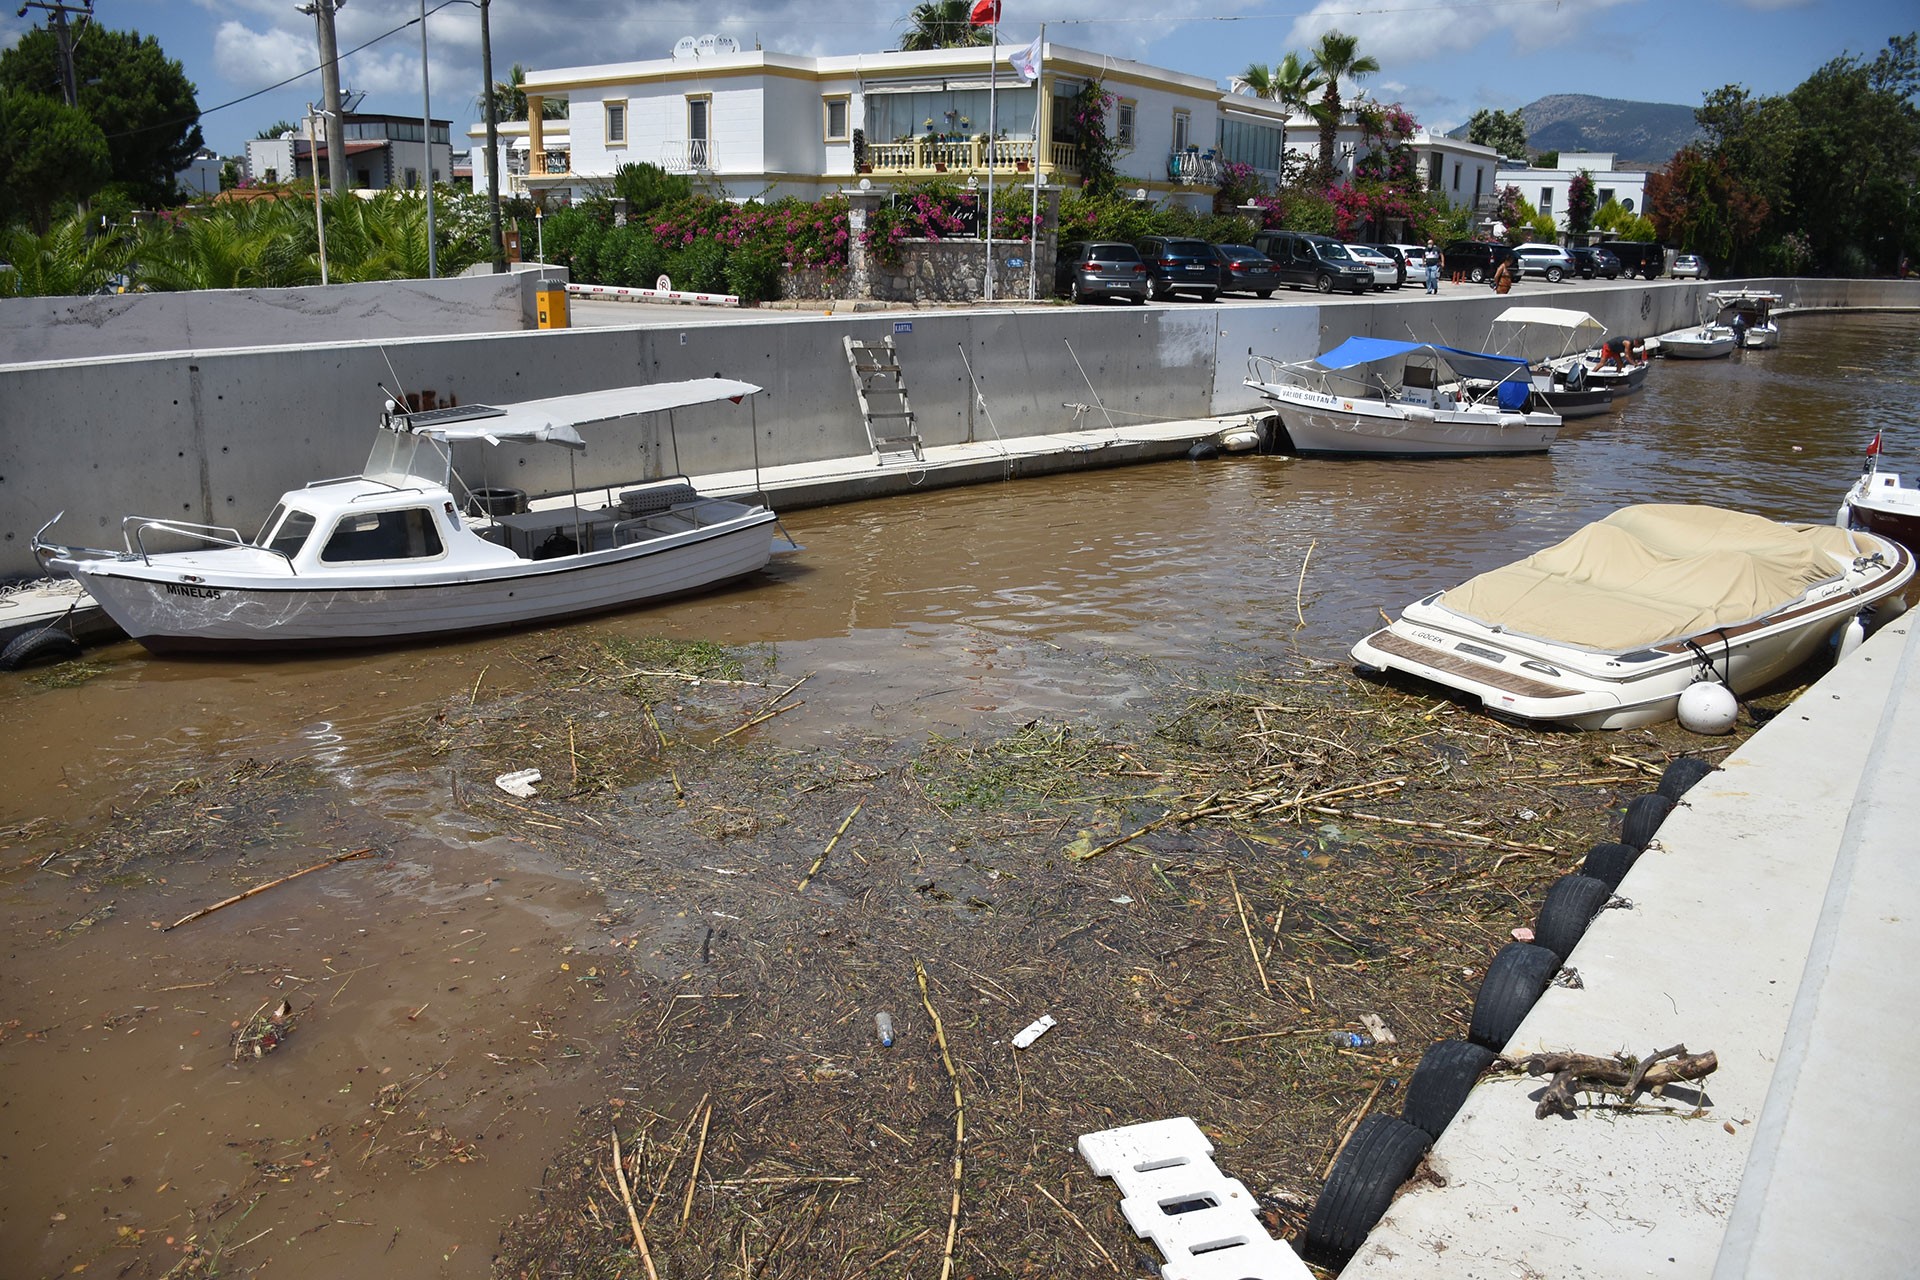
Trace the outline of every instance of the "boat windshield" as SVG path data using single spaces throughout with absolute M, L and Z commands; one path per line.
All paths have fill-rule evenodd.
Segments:
M 290 558 L 297 554 L 310 535 L 316 524 L 315 517 L 306 512 L 289 508 L 283 503 L 276 506 L 263 525 L 255 544 L 283 554 Z
M 414 480 L 444 486 L 449 481 L 451 472 L 449 457 L 440 443 L 423 434 L 383 428 L 378 430 L 363 475 L 366 479 L 383 482 L 398 487 L 408 487 Z

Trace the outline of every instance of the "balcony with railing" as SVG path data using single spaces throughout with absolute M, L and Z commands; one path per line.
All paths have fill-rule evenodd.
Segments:
M 1192 149 L 1169 152 L 1167 172 L 1169 179 L 1182 185 L 1203 186 L 1218 186 L 1220 178 L 1220 164 L 1212 150 L 1202 152 Z
M 942 173 L 983 176 L 991 169 L 997 173 L 1025 173 L 1034 170 L 1038 153 L 1041 171 L 1057 177 L 1080 174 L 1080 149 L 1072 144 L 1055 142 L 1039 145 L 1030 138 L 938 137 L 865 144 L 866 166 L 876 176 L 923 178 Z
M 662 142 L 659 165 L 665 172 L 675 174 L 702 174 L 714 172 L 715 166 L 714 147 L 711 140 L 703 139 Z

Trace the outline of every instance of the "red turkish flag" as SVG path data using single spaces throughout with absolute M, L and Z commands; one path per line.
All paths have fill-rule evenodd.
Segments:
M 1000 19 L 1001 7 L 999 0 L 976 0 L 970 11 L 970 24 L 974 26 L 986 26 L 997 25 Z

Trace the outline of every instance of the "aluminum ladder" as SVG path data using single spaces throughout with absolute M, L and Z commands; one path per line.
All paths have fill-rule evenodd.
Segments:
M 863 419 L 877 464 L 924 461 L 924 453 L 891 334 L 874 341 L 863 340 L 850 335 L 843 338 Z

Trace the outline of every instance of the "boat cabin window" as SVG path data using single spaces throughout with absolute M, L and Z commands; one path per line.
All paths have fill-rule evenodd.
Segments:
M 422 507 L 378 512 L 357 512 L 343 516 L 334 527 L 320 555 L 324 563 L 397 560 L 434 557 L 442 554 L 442 543 L 430 510 Z
M 259 544 L 290 557 L 298 553 L 314 529 L 316 520 L 310 513 L 296 510 L 290 511 L 283 506 L 277 506 L 264 525 Z

